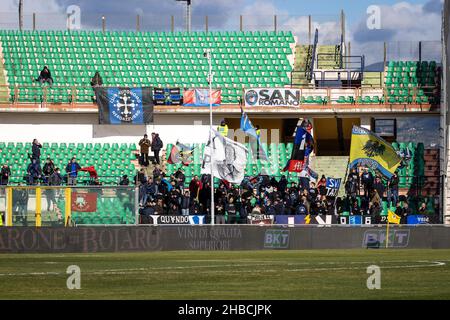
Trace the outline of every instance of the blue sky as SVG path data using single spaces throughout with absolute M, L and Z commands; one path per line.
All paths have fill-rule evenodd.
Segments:
M 384 5 L 388 6 L 402 1 L 384 0 L 345 0 L 341 1 L 331 0 L 316 0 L 312 1 L 296 0 L 274 0 L 273 3 L 279 8 L 290 11 L 294 15 L 308 14 L 317 15 L 321 14 L 328 15 L 332 15 L 340 12 L 341 8 L 345 11 L 347 20 L 351 23 L 355 22 L 363 16 L 366 12 L 367 7 L 371 5 Z M 427 0 L 409 0 L 407 3 L 423 5 L 430 1 Z M 255 0 L 246 0 L 246 4 L 249 5 L 255 2 Z

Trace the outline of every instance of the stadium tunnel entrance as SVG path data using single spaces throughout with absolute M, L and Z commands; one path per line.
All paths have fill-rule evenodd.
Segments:
M 361 126 L 361 118 L 352 118 L 334 117 L 332 118 L 313 118 L 313 123 L 314 137 L 316 145 L 316 155 L 321 156 L 345 156 L 349 155 L 350 149 L 352 127 L 354 125 Z
M 357 117 L 304 117 L 311 119 L 313 126 L 312 133 L 314 137 L 316 145 L 316 155 L 321 156 L 345 156 L 349 155 L 351 138 L 352 125 L 361 125 L 361 119 Z M 294 133 L 299 120 L 299 118 L 287 118 L 283 119 L 263 118 L 258 118 L 252 117 L 252 124 L 255 126 L 259 125 L 262 130 L 261 135 L 261 139 L 263 143 L 286 143 L 293 142 L 295 137 Z M 243 133 L 239 131 L 240 125 L 240 118 L 224 118 L 230 130 L 234 130 L 234 141 L 248 141 Z

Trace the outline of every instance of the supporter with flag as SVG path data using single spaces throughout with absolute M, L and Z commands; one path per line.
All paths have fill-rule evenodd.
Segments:
M 194 149 L 177 141 L 175 145 L 172 146 L 168 160 L 169 165 L 170 164 L 176 164 L 181 162 L 184 166 L 188 166 L 192 161 L 192 157 Z
M 352 168 L 362 165 L 377 170 L 382 174 L 389 179 L 395 172 L 401 163 L 401 159 L 397 154 L 393 147 L 387 142 L 372 132 L 364 128 L 356 126 L 353 126 L 351 140 L 351 144 L 349 162 L 349 166 Z
M 249 140 L 253 155 L 258 160 L 264 161 L 268 161 L 268 157 L 266 152 L 262 146 L 260 139 L 260 130 L 259 126 L 253 127 L 253 126 L 247 114 L 246 114 L 241 107 L 241 115 L 240 128 L 245 134 L 249 136 Z
M 240 184 L 244 178 L 244 174 L 247 158 L 248 151 L 245 146 L 223 136 L 215 130 L 212 131 L 212 140 L 209 141 L 205 148 L 202 167 L 202 174 L 211 174 L 211 160 L 213 163 L 212 167 L 213 169 L 212 175 L 220 179 L 233 183 Z M 211 155 L 213 155 L 213 159 L 211 159 Z
M 311 134 L 311 125 L 308 120 L 304 119 L 301 124 L 297 127 L 295 136 L 294 145 L 292 152 L 291 157 L 288 161 L 283 171 L 296 172 L 300 172 L 304 170 L 308 163 L 309 154 L 310 155 L 314 149 L 314 142 L 313 138 Z

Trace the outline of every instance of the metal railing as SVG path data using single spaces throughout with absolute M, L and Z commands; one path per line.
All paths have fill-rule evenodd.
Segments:
M 358 97 L 363 97 L 366 95 L 379 96 L 380 101 L 375 104 L 390 105 L 440 105 L 439 92 L 436 87 L 425 86 L 408 88 L 370 87 L 354 87 L 350 85 L 349 87 L 314 87 L 309 85 L 298 88 L 302 92 L 302 96 L 321 96 L 326 99 L 321 103 L 325 105 L 336 104 L 342 103 L 336 99 L 332 98 L 333 94 L 347 96 L 352 96 L 353 100 L 348 104 L 358 105 Z M 0 85 L 0 93 L 2 88 L 8 89 L 9 101 L 0 101 L 0 106 L 8 106 L 14 108 L 20 106 L 25 106 L 41 108 L 56 107 L 63 105 L 68 108 L 88 107 L 93 108 L 98 108 L 93 102 L 80 101 L 79 94 L 80 90 L 88 90 L 92 91 L 92 100 L 94 96 L 91 86 L 42 86 L 42 93 L 37 93 L 36 89 L 40 90 L 40 86 L 26 85 L 15 85 L 13 91 L 10 92 L 7 85 Z M 400 102 L 388 102 L 389 92 L 397 90 L 403 90 L 403 95 L 412 97 L 412 100 Z M 428 103 L 416 102 L 416 98 L 421 91 L 426 95 L 432 98 Z M 352 79 L 350 71 L 340 71 L 341 79 Z M 67 94 L 63 97 L 62 93 L 54 94 L 49 93 L 51 89 L 62 90 Z M 322 76 L 325 80 L 326 78 L 337 71 L 324 71 Z M 293 83 L 293 76 L 297 71 L 292 71 L 290 76 Z M 343 90 L 341 95 L 339 90 Z M 297 86 L 291 86 L 293 89 Z
M 117 186 L 113 187 L 99 186 L 87 186 L 83 187 L 77 186 L 0 186 L 0 212 L 4 213 L 5 226 L 45 226 L 66 227 L 85 224 L 110 225 L 134 225 L 138 223 L 138 189 L 134 186 Z

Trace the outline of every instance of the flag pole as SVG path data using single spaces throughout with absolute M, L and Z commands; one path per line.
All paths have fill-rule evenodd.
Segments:
M 211 205 L 210 209 L 211 215 L 211 225 L 215 225 L 215 216 L 214 193 L 214 186 L 213 163 L 213 158 L 214 150 L 212 136 L 212 128 L 213 130 L 212 123 L 213 119 L 212 114 L 212 81 L 213 77 L 212 72 L 211 49 L 206 49 L 206 57 L 208 58 L 209 70 L 208 76 L 209 88 L 209 100 L 210 122 L 210 133 L 209 137 L 210 141 L 210 168 L 211 172 L 210 173 L 211 179 L 210 184 L 211 182 Z
M 389 238 L 389 220 L 388 218 L 386 233 L 386 249 L 388 248 Z

